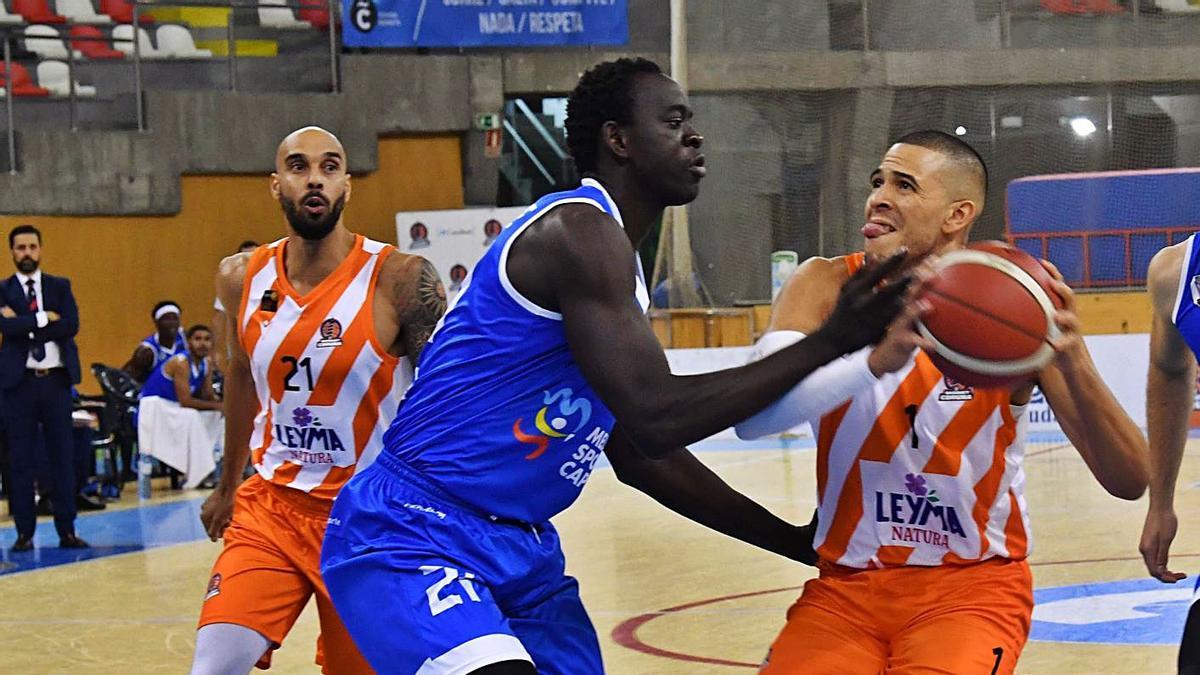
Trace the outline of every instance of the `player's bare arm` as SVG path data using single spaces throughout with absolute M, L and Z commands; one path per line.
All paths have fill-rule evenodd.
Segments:
M 832 318 L 805 340 L 768 358 L 740 368 L 693 376 L 674 376 L 647 319 L 635 301 L 635 254 L 627 237 L 615 220 L 591 207 L 567 205 L 543 217 L 511 247 L 507 271 L 517 289 L 539 305 L 563 314 L 565 334 L 577 364 L 638 449 L 657 457 L 711 435 L 761 410 L 807 374 L 838 356 L 875 341 L 901 306 L 907 279 L 876 290 L 878 282 L 901 265 L 898 255 L 870 269 L 854 284 L 847 284 Z
M 434 329 L 445 312 L 447 303 L 444 287 L 434 265 L 423 257 L 393 252 L 385 261 L 379 277 L 375 305 L 375 324 L 380 343 L 388 346 L 388 352 L 395 356 L 408 356 L 414 366 Z
M 1061 274 L 1050 263 L 1043 263 L 1054 278 L 1053 290 L 1063 299 L 1064 308 L 1057 313 L 1056 322 L 1062 335 L 1054 341 L 1056 359 L 1039 375 L 1039 385 L 1067 437 L 1078 451 L 1095 477 L 1111 495 L 1131 501 L 1140 497 L 1147 485 L 1147 445 L 1142 433 L 1125 412 L 1102 379 L 1082 339 L 1074 293 L 1063 281 Z M 1024 392 L 1018 391 L 1014 396 L 1014 401 L 1021 402 Z
M 223 305 L 231 310 L 226 312 L 226 326 L 230 355 L 224 383 L 225 439 L 222 473 L 217 486 L 202 506 L 201 519 L 210 538 L 214 541 L 220 538 L 232 519 L 234 496 L 249 458 L 249 441 L 253 426 L 253 412 L 256 408 L 254 386 L 250 371 L 249 359 L 238 336 L 237 323 L 247 264 L 251 253 L 239 253 L 224 259 L 220 265 L 216 280 L 217 293 Z
M 1169 550 L 1177 531 L 1178 523 L 1174 507 L 1175 488 L 1187 438 L 1196 374 L 1196 361 L 1175 325 L 1173 315 L 1182 268 L 1186 263 L 1186 242 L 1163 249 L 1150 262 L 1147 281 L 1152 309 L 1149 367 L 1147 389 L 1147 430 L 1149 450 L 1149 507 L 1138 546 L 1150 575 L 1166 583 L 1175 583 L 1187 575 L 1168 569 Z
M 144 345 L 139 343 L 132 354 L 130 358 L 122 368 L 140 382 L 146 379 L 153 367 L 154 363 L 154 351 Z
M 179 403 L 181 407 L 199 410 L 221 410 L 222 404 L 218 401 L 200 399 L 192 395 L 189 378 L 189 356 L 185 353 L 173 357 L 163 365 L 163 371 L 171 380 Z
M 674 512 L 697 523 L 749 544 L 810 565 L 815 564 L 817 557 L 813 547 L 813 525 L 795 526 L 779 518 L 726 483 L 684 447 L 659 459 L 651 459 L 636 450 L 620 428 L 616 426 L 604 451 L 620 481 L 644 493 Z

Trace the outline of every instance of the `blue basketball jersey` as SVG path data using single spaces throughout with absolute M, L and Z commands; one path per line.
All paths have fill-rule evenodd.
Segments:
M 174 386 L 174 381 L 163 372 L 163 367 L 167 361 L 163 361 L 156 366 L 141 389 L 140 398 L 155 396 L 177 402 L 178 398 Z M 198 394 L 207 374 L 208 366 L 207 358 L 197 366 L 188 358 L 189 372 L 189 390 L 193 396 Z
M 1200 247 L 1196 246 L 1196 234 L 1186 239 L 1186 253 L 1181 272 L 1180 283 L 1173 316 L 1173 321 L 1185 341 L 1196 355 L 1200 356 Z
M 153 352 L 154 356 L 154 361 L 152 369 L 156 369 L 164 362 L 174 355 L 187 352 L 186 342 L 182 332 L 177 332 L 175 340 L 173 344 L 169 346 L 163 345 L 159 340 L 157 333 L 152 334 L 142 341 L 141 345 L 145 346 Z
M 557 206 L 574 203 L 592 205 L 622 223 L 617 207 L 598 181 L 585 178 L 578 189 L 544 196 L 502 232 L 471 273 L 421 354 L 415 379 L 384 439 L 384 451 L 482 514 L 529 522 L 542 522 L 569 506 L 578 496 L 608 440 L 615 419 L 590 387 L 573 359 L 564 332 L 562 315 L 539 306 L 517 292 L 506 274 L 506 263 L 512 244 L 531 224 Z M 636 277 L 636 301 L 644 312 L 650 304 L 640 261 L 629 272 Z

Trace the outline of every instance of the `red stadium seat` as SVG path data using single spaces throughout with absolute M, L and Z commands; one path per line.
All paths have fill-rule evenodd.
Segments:
M 14 12 L 24 17 L 26 21 L 32 24 L 55 24 L 66 23 L 67 19 L 57 14 L 51 10 L 46 0 L 13 0 L 13 8 Z
M 117 23 L 132 23 L 133 19 L 133 4 L 128 0 L 100 0 L 100 9 L 101 13 L 108 15 Z M 139 22 L 146 24 L 153 23 L 153 18 L 144 14 L 139 14 Z
M 297 10 L 297 14 L 298 18 L 309 23 L 317 29 L 324 30 L 328 28 L 330 23 L 330 17 L 327 6 L 318 7 L 302 7 Z M 301 0 L 306 4 L 314 4 L 315 0 Z
M 12 63 L 12 87 L 8 86 L 8 78 L 4 77 L 3 64 L 0 64 L 0 84 L 11 91 L 14 96 L 43 97 L 50 97 L 50 90 L 35 85 L 27 69 L 19 63 Z
M 82 53 L 88 58 L 93 60 L 116 59 L 124 58 L 123 52 L 113 49 L 106 39 L 102 41 L 104 35 L 101 30 L 93 26 L 78 25 L 71 27 L 69 35 L 74 38 L 96 38 L 98 39 L 71 40 L 71 47 Z

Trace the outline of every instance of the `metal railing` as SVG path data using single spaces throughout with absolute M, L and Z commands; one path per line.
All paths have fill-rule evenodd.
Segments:
M 68 85 L 67 99 L 70 131 L 79 131 L 79 96 L 77 90 L 77 61 L 75 44 L 82 42 L 98 42 L 108 45 L 132 42 L 131 61 L 133 76 L 137 131 L 146 131 L 145 88 L 143 75 L 141 7 L 195 7 L 226 8 L 230 10 L 226 30 L 230 91 L 238 91 L 236 27 L 236 15 L 239 10 L 266 8 L 271 9 L 326 9 L 329 13 L 328 37 L 329 71 L 329 90 L 334 93 L 341 92 L 340 65 L 337 25 L 339 20 L 337 0 L 314 0 L 307 2 L 292 0 L 279 4 L 270 4 L 253 0 L 137 0 L 132 3 L 132 22 L 133 38 L 120 38 L 109 36 L 78 36 L 69 34 L 72 28 L 91 24 L 69 22 L 55 26 L 62 31 L 58 38 L 46 35 L 28 34 L 26 26 L 0 26 L 0 38 L 3 42 L 3 71 L 5 88 L 6 144 L 9 173 L 18 173 L 15 113 L 13 108 L 16 104 L 12 84 L 14 40 L 23 39 L 61 40 L 66 50 Z
M 266 8 L 271 9 L 326 9 L 329 14 L 328 37 L 330 80 L 330 91 L 335 94 L 341 91 L 337 24 L 339 18 L 337 0 L 306 2 L 291 0 L 276 4 L 270 4 L 253 0 L 134 0 L 133 7 L 134 50 L 135 91 L 138 131 L 145 131 L 144 87 L 141 74 L 140 21 L 142 7 L 158 8 L 167 7 L 204 7 L 230 10 L 226 27 L 227 57 L 230 91 L 238 92 L 236 29 L 236 16 L 239 10 Z
M 24 26 L 0 26 L 0 37 L 3 41 L 3 70 L 5 89 L 5 102 L 7 126 L 6 137 L 9 166 L 9 173 L 17 173 L 14 106 L 16 97 L 12 84 L 13 67 L 12 44 L 15 39 L 34 39 L 53 40 L 57 39 L 46 35 L 29 34 Z M 61 25 L 67 34 L 60 35 L 67 54 L 68 98 L 69 122 L 71 131 L 78 131 L 78 95 L 77 90 L 75 44 L 79 42 L 99 42 L 107 44 L 130 41 L 120 38 L 112 38 L 70 35 L 70 29 L 78 25 L 90 25 L 67 23 Z

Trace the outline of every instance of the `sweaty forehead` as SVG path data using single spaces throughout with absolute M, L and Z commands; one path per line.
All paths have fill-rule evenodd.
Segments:
M 318 129 L 309 129 L 291 134 L 282 141 L 277 151 L 276 163 L 281 165 L 287 157 L 296 154 L 302 155 L 311 160 L 319 159 L 329 153 L 335 153 L 344 158 L 346 153 L 337 138 L 328 132 Z

